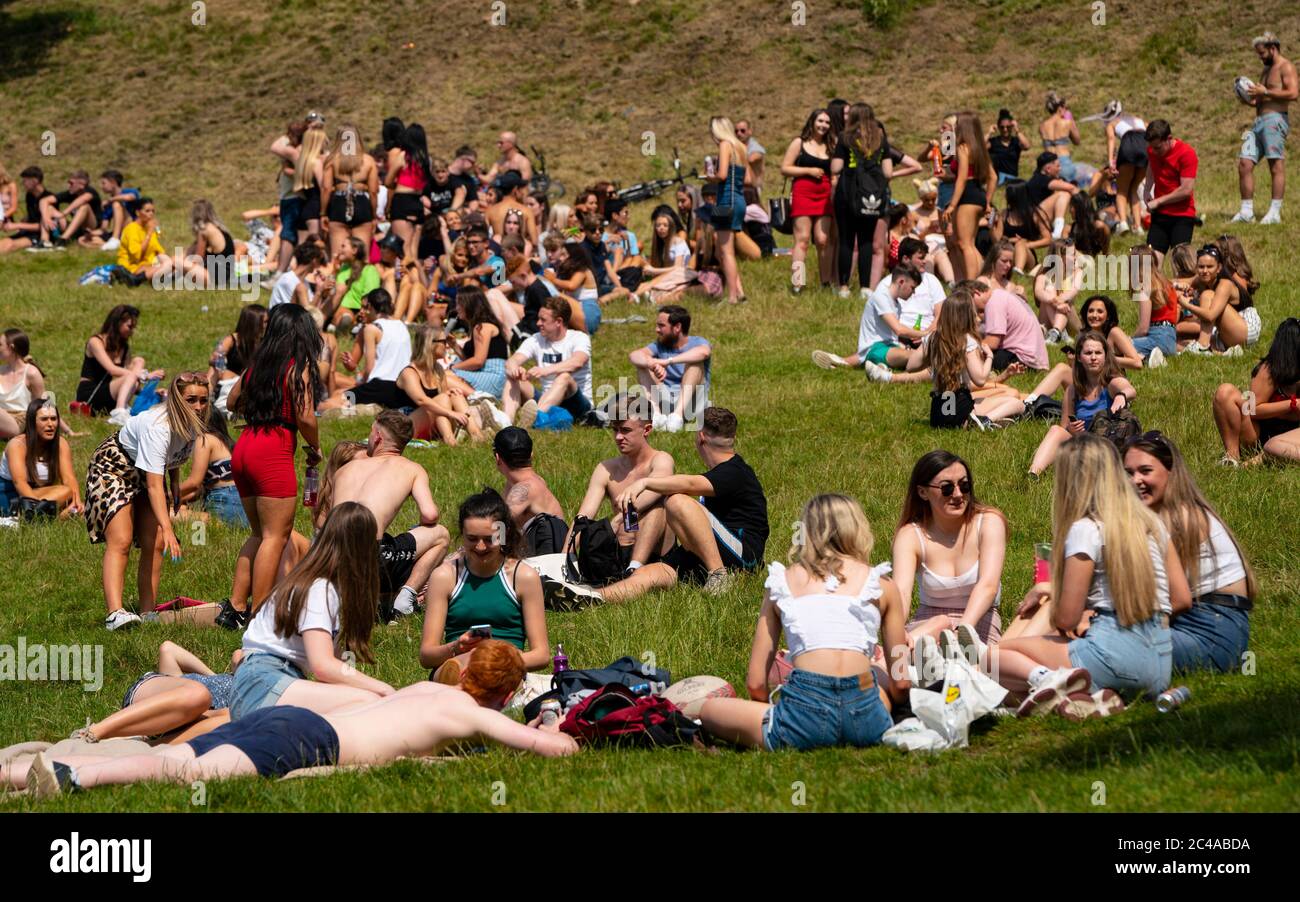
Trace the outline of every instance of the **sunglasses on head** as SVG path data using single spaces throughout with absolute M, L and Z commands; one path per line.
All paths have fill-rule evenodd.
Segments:
M 928 484 L 929 487 L 938 488 L 943 497 L 947 498 L 952 496 L 956 488 L 960 488 L 963 495 L 969 495 L 972 490 L 972 481 L 968 478 L 964 478 L 956 482 L 949 480 L 944 480 L 936 484 Z
M 1222 259 L 1222 254 L 1218 247 L 1214 245 L 1206 245 L 1198 249 L 1197 256 L 1210 256 L 1220 260 Z

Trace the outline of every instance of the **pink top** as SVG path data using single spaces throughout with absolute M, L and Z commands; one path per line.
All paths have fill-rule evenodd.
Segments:
M 1049 359 L 1043 334 L 1036 316 L 1025 301 L 1018 296 L 1000 288 L 993 288 L 984 311 L 984 335 L 1001 337 L 1000 346 L 1013 354 L 1027 366 L 1036 370 L 1048 370 Z

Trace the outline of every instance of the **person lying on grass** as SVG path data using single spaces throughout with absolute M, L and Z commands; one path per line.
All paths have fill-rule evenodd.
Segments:
M 124 696 L 121 710 L 74 732 L 72 737 L 93 743 L 117 737 L 144 736 L 166 736 L 165 741 L 174 744 L 207 732 L 229 721 L 228 707 L 234 678 L 231 672 L 216 674 L 198 657 L 175 642 L 165 641 L 159 646 L 157 670 L 146 673 L 133 683 Z M 232 671 L 242 657 L 242 650 L 237 650 L 232 656 Z
M 249 776 L 280 777 L 296 769 L 317 766 L 384 765 L 403 757 L 433 756 L 458 743 L 490 741 L 550 758 L 576 754 L 580 747 L 555 724 L 542 726 L 540 719 L 526 726 L 501 713 L 526 673 L 521 652 L 503 641 L 489 640 L 476 647 L 456 687 L 424 682 L 403 688 L 386 697 L 323 715 L 295 706 L 272 706 L 181 744 L 157 747 L 150 754 L 113 758 L 85 755 L 53 759 L 41 756 L 0 767 L 0 786 L 31 788 L 38 799 L 78 789 L 152 781 L 181 782 Z
M 393 694 L 392 686 L 361 673 L 352 662 L 374 662 L 369 643 L 378 610 L 379 564 L 375 541 L 379 528 L 370 510 L 353 501 L 335 505 L 311 548 L 296 567 L 276 586 L 268 600 L 257 609 L 243 636 L 244 660 L 236 671 L 231 700 L 231 719 L 237 721 L 263 707 L 292 706 L 323 712 Z
M 1190 608 L 1191 594 L 1174 545 L 1159 518 L 1144 506 L 1126 477 L 1115 445 L 1101 437 L 1082 433 L 1063 447 L 1055 476 L 1049 606 L 1056 635 L 1007 637 L 990 649 L 983 662 L 1005 688 L 1025 696 L 1017 714 L 1027 716 L 1054 712 L 1073 720 L 1106 715 L 1124 709 L 1120 694 L 1156 696 L 1169 685 L 1172 657 L 1169 617 Z M 1093 613 L 1084 635 L 1078 636 L 1085 610 Z
M 788 558 L 792 566 L 771 563 L 748 668 L 747 686 L 751 699 L 708 699 L 700 711 L 701 721 L 712 734 L 735 744 L 772 750 L 791 748 L 802 750 L 838 745 L 875 746 L 892 723 L 891 706 L 907 700 L 910 684 L 906 677 L 906 606 L 893 582 L 885 577 L 891 567 L 887 563 L 873 567 L 870 562 L 874 538 L 858 502 L 841 494 L 822 494 L 805 503 Z M 795 668 L 774 703 L 770 703 L 768 677 L 776 657 L 777 643 L 783 631 L 789 646 L 788 658 Z M 872 657 L 882 633 L 890 673 L 872 667 Z

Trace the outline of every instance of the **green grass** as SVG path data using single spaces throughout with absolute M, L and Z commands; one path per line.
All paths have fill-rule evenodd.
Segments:
M 1135 374 L 1140 419 L 1176 437 L 1207 492 L 1249 551 L 1264 590 L 1252 624 L 1255 675 L 1190 677 L 1193 700 L 1177 714 L 1162 717 L 1145 703 L 1110 721 L 1077 726 L 1049 720 L 982 724 L 969 749 L 931 758 L 882 749 L 805 754 L 588 752 L 570 761 L 540 762 L 499 751 L 430 768 L 404 763 L 381 772 L 278 785 L 243 779 L 209 787 L 207 807 L 217 810 L 492 810 L 493 783 L 504 781 L 508 810 L 1088 810 L 1102 780 L 1108 810 L 1294 810 L 1300 797 L 1300 719 L 1293 704 L 1299 690 L 1295 536 L 1300 510 L 1295 469 L 1221 470 L 1214 465 L 1220 450 L 1208 411 L 1211 394 L 1220 381 L 1245 382 L 1250 360 L 1175 359 L 1167 369 Z M 784 290 L 787 263 L 777 259 L 745 268 L 750 304 L 737 310 L 695 303 L 696 332 L 716 342 L 714 400 L 738 412 L 741 449 L 768 490 L 772 530 L 768 559 L 783 557 L 800 504 L 814 492 L 840 489 L 860 499 L 876 532 L 876 559 L 886 559 L 908 469 L 920 454 L 941 445 L 971 461 L 980 496 L 1007 512 L 1011 528 L 1002 610 L 1005 619 L 1030 581 L 1033 542 L 1048 535 L 1051 481 L 1032 482 L 1022 474 L 1046 424 L 1023 424 L 996 434 L 931 431 L 926 424 L 926 386 L 871 386 L 857 373 L 824 373 L 807 363 L 812 347 L 843 349 L 852 344 L 861 305 L 814 292 L 793 301 Z M 0 682 L 0 743 L 59 738 L 86 720 L 107 714 L 136 675 L 151 667 L 159 641 L 173 638 L 220 667 L 239 642 L 225 631 L 152 626 L 117 635 L 101 630 L 100 556 L 78 524 L 54 524 L 0 533 L 10 586 L 0 616 L 2 641 L 103 644 L 105 685 L 95 694 L 69 684 Z M 61 399 L 71 398 L 82 343 L 112 303 L 129 300 L 144 310 L 134 349 L 171 371 L 200 364 L 214 340 L 233 324 L 240 301 L 234 294 L 167 294 L 75 287 L 75 277 L 99 259 L 86 253 L 6 257 L 0 291 L 3 325 L 18 324 L 35 337 L 34 353 Z M 754 575 L 713 601 L 685 588 L 580 614 L 548 616 L 551 642 L 562 641 L 576 666 L 599 666 L 623 654 L 651 653 L 677 677 L 710 672 L 742 686 L 762 578 Z M 226 595 L 240 534 L 214 525 L 199 547 L 183 532 L 184 562 L 165 564 L 161 597 L 182 594 L 218 600 Z M 607 433 L 583 430 L 537 438 L 537 464 L 571 513 L 595 461 L 614 453 Z M 408 451 L 429 470 L 434 493 L 449 518 L 463 496 L 498 479 L 484 447 Z M 1260 297 L 1266 340 L 1300 293 L 1283 279 L 1290 227 L 1247 231 L 1247 244 L 1265 285 Z M 151 786 L 102 791 L 53 803 L 66 810 L 152 810 L 190 808 L 188 788 Z M 375 675 L 397 685 L 418 679 L 419 620 L 377 630 Z M 648 326 L 606 326 L 596 338 L 596 382 L 611 383 L 630 375 L 625 354 L 647 338 Z M 684 471 L 699 471 L 689 434 L 654 437 Z M 366 422 L 332 420 L 323 426 L 325 444 L 366 434 Z M 110 428 L 98 421 L 73 447 L 79 468 Z M 797 783 L 803 783 L 806 806 L 792 805 Z M 1206 193 L 1227 190 L 1222 177 Z

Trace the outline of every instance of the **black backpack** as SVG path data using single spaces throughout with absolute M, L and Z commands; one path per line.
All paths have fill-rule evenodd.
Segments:
M 934 428 L 961 428 L 967 424 L 975 406 L 970 390 L 964 386 L 955 391 L 943 392 L 932 390 L 930 394 L 930 426 Z
M 608 520 L 595 520 L 579 515 L 575 520 L 567 548 L 565 564 L 569 580 L 592 586 L 603 586 L 622 578 L 622 571 L 617 538 Z
M 859 156 L 855 150 L 849 149 L 850 163 L 841 177 L 841 185 L 845 192 L 844 196 L 855 216 L 865 217 L 886 215 L 890 201 L 889 183 L 881 165 L 884 156 L 885 148 L 883 143 L 872 158 L 866 159 Z
M 530 520 L 523 531 L 523 539 L 526 558 L 527 557 L 563 552 L 568 528 L 564 520 L 559 517 L 548 514 L 539 514 Z

